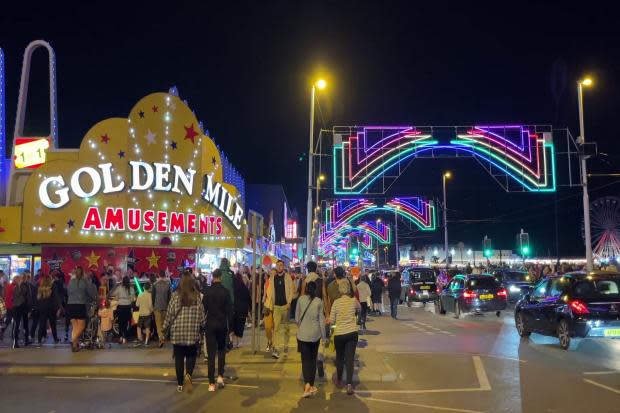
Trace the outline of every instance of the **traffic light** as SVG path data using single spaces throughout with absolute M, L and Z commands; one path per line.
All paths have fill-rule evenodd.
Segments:
M 518 234 L 518 246 L 521 254 L 524 258 L 528 256 L 531 252 L 529 237 L 529 234 L 522 231 Z
M 491 239 L 485 236 L 484 240 L 483 241 L 483 253 L 486 258 L 489 258 L 493 256 L 492 241 Z

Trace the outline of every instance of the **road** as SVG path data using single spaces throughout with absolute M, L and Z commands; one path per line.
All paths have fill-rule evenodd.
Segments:
M 400 307 L 399 320 L 395 321 L 386 316 L 372 318 L 367 325 L 369 329 L 359 344 L 361 354 L 372 349 L 382 356 L 386 373 L 392 373 L 393 379 L 358 383 L 356 396 L 350 397 L 337 390 L 328 382 L 320 383 L 320 393 L 312 400 L 299 400 L 301 384 L 293 380 L 264 379 L 259 382 L 241 378 L 220 392 L 208 393 L 205 385 L 198 384 L 193 395 L 175 393 L 175 384 L 168 379 L 131 377 L 111 378 L 0 376 L 1 404 L 12 412 L 114 412 L 169 411 L 187 412 L 210 411 L 219 408 L 229 411 L 296 412 L 316 411 L 353 412 L 594 412 L 600 413 L 620 411 L 620 341 L 583 340 L 575 351 L 561 350 L 556 340 L 533 334 L 529 340 L 521 340 L 515 332 L 512 314 L 505 312 L 499 318 L 494 315 L 454 317 L 435 315 L 431 304 L 423 308 Z M 358 367 L 360 371 L 367 368 L 362 361 Z

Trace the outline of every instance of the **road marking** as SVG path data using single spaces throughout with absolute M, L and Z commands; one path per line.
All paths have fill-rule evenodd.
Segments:
M 603 375 L 616 374 L 620 374 L 620 371 L 614 370 L 612 371 L 603 371 L 587 372 L 583 372 L 584 375 Z
M 481 360 L 480 356 L 474 356 L 472 357 L 476 373 L 480 386 L 480 390 L 491 390 L 491 386 L 487 375 Z
M 620 390 L 616 389 L 611 387 L 597 382 L 589 379 L 582 379 L 586 382 L 599 387 L 617 394 L 620 394 Z
M 484 413 L 480 411 L 463 409 L 454 408 L 439 406 L 428 405 L 415 403 L 411 403 L 389 400 L 379 399 L 367 397 L 363 397 L 363 401 L 364 400 L 379 402 L 404 406 L 416 407 L 427 408 L 427 409 L 444 411 L 464 413 Z
M 127 378 L 113 377 L 100 377 L 78 376 L 44 376 L 44 378 L 49 379 L 57 379 L 80 380 L 90 380 L 113 381 L 125 381 L 144 382 L 167 383 L 174 383 L 174 380 L 152 379 Z M 231 384 L 226 383 L 225 386 L 228 387 L 249 388 L 258 389 L 259 386 Z M 199 384 L 209 384 L 205 380 L 209 379 L 194 379 L 192 383 Z
M 402 354 L 406 355 L 408 354 L 417 355 L 421 354 L 440 355 L 450 355 L 473 356 L 477 356 L 494 358 L 508 360 L 522 363 L 526 363 L 526 360 L 521 360 L 516 358 L 504 356 L 488 354 L 477 354 L 458 352 L 443 352 L 421 351 L 400 351 L 396 350 L 394 351 L 386 351 L 387 353 L 392 354 Z

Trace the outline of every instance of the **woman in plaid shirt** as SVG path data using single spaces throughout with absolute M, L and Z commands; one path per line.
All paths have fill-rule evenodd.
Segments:
M 190 271 L 186 270 L 181 279 L 178 290 L 174 293 L 168 307 L 162 331 L 170 332 L 177 379 L 177 391 L 182 392 L 185 384 L 189 394 L 194 390 L 191 378 L 195 365 L 200 338 L 200 333 L 204 323 L 205 315 L 196 284 Z

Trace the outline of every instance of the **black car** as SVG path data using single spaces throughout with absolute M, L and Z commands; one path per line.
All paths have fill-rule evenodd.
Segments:
M 576 272 L 547 278 L 541 281 L 517 303 L 515 310 L 515 322 L 518 333 L 522 337 L 527 337 L 533 332 L 551 336 L 558 336 L 562 349 L 569 349 L 574 338 L 620 338 L 620 274 L 604 272 Z
M 421 267 L 414 267 L 403 270 L 403 278 L 408 286 L 406 293 L 406 297 L 407 305 L 410 307 L 412 302 L 420 302 L 424 303 L 436 300 L 438 296 L 437 291 L 436 275 L 433 269 Z
M 534 283 L 528 272 L 508 269 L 501 269 L 495 271 L 492 273 L 507 291 L 508 297 L 508 302 L 512 303 L 517 301 L 522 297 L 523 293 L 522 291 L 523 287 L 533 287 Z
M 478 313 L 487 312 L 495 312 L 498 317 L 507 306 L 507 293 L 505 288 L 498 282 L 496 278 L 489 274 L 469 275 L 457 274 L 450 282 L 447 287 L 442 290 L 436 303 L 436 312 L 443 315 L 447 312 L 453 312 L 458 319 L 461 313 L 474 312 Z

